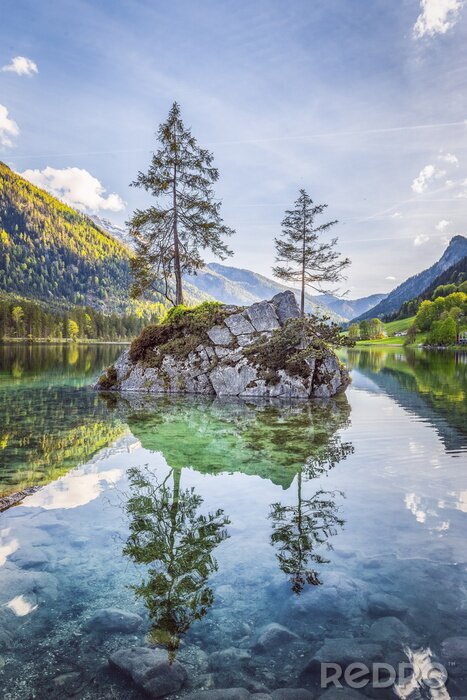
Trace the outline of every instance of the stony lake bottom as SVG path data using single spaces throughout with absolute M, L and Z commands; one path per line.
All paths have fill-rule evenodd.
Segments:
M 367 686 L 358 691 L 365 698 L 453 698 L 467 694 L 467 405 L 467 354 L 391 348 L 347 350 L 342 357 L 352 370 L 352 384 L 345 395 L 326 401 L 281 403 L 138 395 L 99 395 L 90 388 L 92 381 L 122 350 L 115 346 L 1 346 L 0 351 L 0 496 L 32 486 L 41 487 L 20 504 L 0 513 L 0 696 L 6 700 L 41 698 L 140 699 L 147 697 L 138 683 L 108 662 L 114 652 L 137 645 L 159 648 L 186 668 L 185 687 L 168 697 L 182 697 L 202 688 L 246 688 L 252 696 L 282 688 L 307 688 L 315 699 L 324 694 L 316 664 L 325 657 L 345 665 L 358 655 L 368 661 L 442 660 L 449 675 L 445 686 L 435 690 L 418 681 L 397 688 L 377 689 Z M 459 641 L 452 659 L 446 638 L 465 638 Z M 112 609 L 123 611 L 117 622 Z M 342 699 L 355 697 L 346 689 Z

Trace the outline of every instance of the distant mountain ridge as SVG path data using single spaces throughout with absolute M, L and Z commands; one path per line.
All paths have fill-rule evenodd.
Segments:
M 253 271 L 217 263 L 209 263 L 195 276 L 190 276 L 189 281 L 199 289 L 225 303 L 245 305 L 269 298 L 280 292 L 291 289 L 298 298 L 300 293 L 297 289 L 288 287 L 282 284 Z M 382 293 L 356 299 L 339 298 L 333 295 L 312 295 L 306 292 L 305 299 L 305 307 L 307 312 L 320 314 L 327 313 L 336 321 L 345 321 L 373 306 L 385 297 Z
M 461 235 L 457 235 L 452 238 L 440 259 L 427 269 L 409 278 L 390 293 L 374 307 L 352 320 L 357 321 L 375 317 L 380 318 L 394 313 L 398 311 L 404 302 L 422 295 L 423 293 L 434 281 L 438 277 L 449 268 L 454 265 L 467 255 L 467 238 Z
M 266 299 L 272 298 L 275 294 L 291 289 L 298 299 L 300 294 L 299 290 L 285 286 L 258 273 L 245 269 L 214 263 L 209 263 L 196 274 L 186 277 L 190 284 L 219 301 L 229 304 L 248 305 Z M 318 303 L 313 296 L 306 294 L 305 299 L 305 311 L 319 315 L 330 315 L 335 322 L 346 320 L 323 305 Z
M 375 306 L 381 301 L 386 298 L 387 294 L 375 294 L 365 297 L 354 299 L 341 298 L 329 295 L 319 295 L 315 297 L 316 301 L 346 319 L 351 319 L 359 315 L 364 313 Z

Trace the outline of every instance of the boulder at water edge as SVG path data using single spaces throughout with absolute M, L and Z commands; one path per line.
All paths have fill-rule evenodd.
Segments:
M 131 391 L 178 394 L 199 394 L 223 396 L 288 398 L 327 398 L 346 389 L 350 379 L 347 371 L 323 337 L 323 324 L 319 320 L 301 319 L 296 299 L 292 292 L 282 292 L 268 301 L 263 301 L 246 308 L 209 303 L 190 309 L 175 307 L 161 324 L 147 327 L 112 367 L 108 368 L 95 387 L 104 390 Z

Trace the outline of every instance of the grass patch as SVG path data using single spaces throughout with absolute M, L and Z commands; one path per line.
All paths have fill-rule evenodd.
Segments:
M 191 309 L 182 305 L 170 309 L 166 316 L 160 324 L 148 326 L 143 331 L 130 345 L 129 358 L 133 363 L 146 362 L 153 366 L 157 366 L 158 358 L 162 359 L 164 355 L 170 354 L 180 359 L 184 359 L 201 343 L 210 342 L 206 332 L 213 326 L 221 324 L 229 314 L 224 305 L 218 302 L 205 302 Z

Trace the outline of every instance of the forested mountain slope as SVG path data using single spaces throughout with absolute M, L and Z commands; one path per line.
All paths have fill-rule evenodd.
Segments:
M 88 306 L 106 312 L 135 311 L 141 304 L 131 302 L 129 296 L 131 281 L 129 262 L 132 254 L 129 248 L 90 218 L 78 212 L 51 195 L 35 186 L 0 162 L 0 293 L 46 303 L 58 308 L 68 308 L 72 306 Z M 186 288 L 186 299 L 188 304 L 197 303 L 212 298 L 187 283 Z M 152 301 L 166 304 L 165 299 L 160 295 L 154 294 Z
M 126 305 L 130 283 L 129 253 L 126 248 L 93 223 L 88 217 L 77 212 L 15 173 L 4 164 L 0 162 L 0 291 L 11 293 L 37 300 L 61 302 L 65 304 L 88 304 L 96 308 L 120 308 Z
M 421 295 L 435 280 L 440 275 L 446 270 L 467 255 L 467 238 L 461 235 L 457 235 L 452 238 L 440 259 L 430 267 L 416 275 L 412 276 L 387 295 L 388 296 L 375 306 L 355 319 L 357 321 L 369 318 L 376 317 L 381 318 L 397 312 L 403 303 Z

